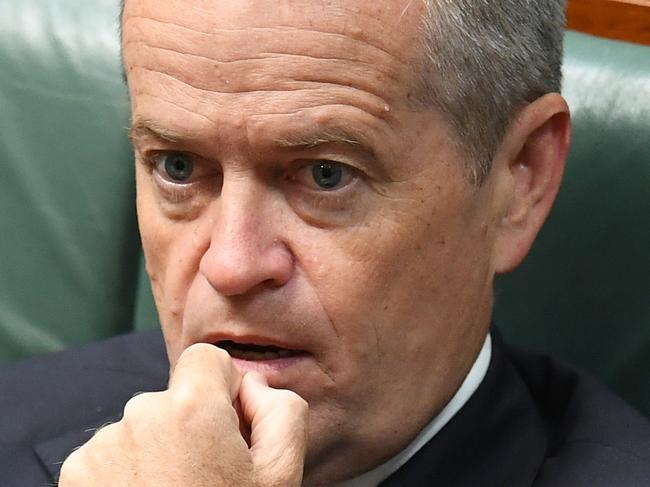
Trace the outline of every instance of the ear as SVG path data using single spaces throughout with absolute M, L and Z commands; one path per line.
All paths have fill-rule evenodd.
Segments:
M 562 177 L 570 140 L 571 127 L 569 109 L 564 99 L 558 94 L 547 94 L 524 108 L 518 115 L 505 136 L 493 167 L 498 203 L 493 263 L 496 274 L 508 272 L 517 267 L 528 253 L 542 225 L 549 213 L 558 191 Z

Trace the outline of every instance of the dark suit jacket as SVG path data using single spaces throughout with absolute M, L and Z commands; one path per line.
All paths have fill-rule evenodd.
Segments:
M 475 394 L 454 418 L 402 468 L 381 485 L 386 487 L 409 486 L 489 486 L 500 487 L 537 486 L 541 487 L 584 486 L 650 486 L 650 427 L 647 421 L 594 382 L 545 358 L 507 349 L 496 331 L 493 335 L 493 355 L 487 375 Z M 120 337 L 79 349 L 10 366 L 0 371 L 0 482 L 3 487 L 24 487 L 53 485 L 62 461 L 77 446 L 85 442 L 96 428 L 107 422 L 117 420 L 126 401 L 137 391 L 164 390 L 167 379 L 167 361 L 160 332 L 154 331 Z

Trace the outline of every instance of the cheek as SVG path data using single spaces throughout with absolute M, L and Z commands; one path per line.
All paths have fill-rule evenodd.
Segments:
M 481 242 L 482 229 L 477 220 L 470 223 L 439 218 L 424 224 L 419 217 L 403 215 L 397 220 L 366 228 L 321 248 L 330 258 L 330 272 L 320 272 L 320 299 L 335 327 L 338 340 L 336 353 L 330 358 L 337 381 L 337 400 L 347 412 L 355 411 L 357 434 L 372 435 L 388 427 L 395 411 L 400 411 L 406 426 L 417 429 L 422 421 L 437 411 L 452 392 L 475 349 L 473 344 L 481 341 L 482 330 L 476 324 L 485 320 L 491 293 L 488 263 L 483 250 L 485 242 Z
M 406 353 L 418 353 L 428 344 L 443 339 L 449 332 L 449 324 L 474 323 L 474 318 L 466 314 L 480 308 L 490 289 L 487 263 L 479 216 L 467 220 L 458 214 L 459 201 L 444 207 L 439 205 L 437 211 L 422 205 L 415 211 L 398 211 L 390 219 L 383 216 L 370 225 L 351 232 L 343 237 L 333 239 L 319 252 L 328 254 L 329 272 L 318 272 L 320 299 L 349 355 L 371 362 L 378 366 Z M 454 208 L 455 212 L 445 212 L 444 208 Z M 466 283 L 477 283 L 473 288 Z M 466 304 L 475 303 L 475 307 Z
M 420 242 L 431 239 L 421 231 L 414 232 L 412 228 L 407 234 L 391 222 L 383 220 L 374 225 L 347 232 L 345 235 L 337 235 L 316 251 L 323 257 L 315 267 L 317 272 L 312 272 L 312 282 L 316 281 L 322 301 L 332 316 L 342 322 L 337 330 L 341 335 L 356 334 L 365 330 L 358 324 L 368 321 L 377 322 L 377 319 L 389 315 L 399 307 L 408 306 L 410 293 L 396 286 L 397 280 L 406 276 L 413 281 L 418 281 L 417 275 L 427 275 L 422 271 L 423 259 L 430 258 Z
M 157 203 L 150 181 L 141 170 L 136 176 L 138 183 L 137 205 L 139 225 L 146 262 L 146 269 L 151 281 L 152 289 L 165 337 L 170 358 L 172 363 L 182 350 L 182 322 L 187 294 L 196 273 L 205 246 L 201 237 L 199 221 L 188 222 L 172 221 L 164 215 Z
M 303 242 L 295 247 L 297 259 L 304 267 L 307 279 L 331 325 L 336 338 L 336 345 L 326 357 L 327 366 L 336 379 L 338 400 L 349 405 L 359 403 L 356 408 L 365 409 L 365 400 L 376 392 L 378 378 L 387 379 L 391 372 L 382 343 L 384 339 L 391 343 L 395 337 L 385 336 L 396 319 L 393 310 L 391 291 L 393 284 L 393 277 L 405 263 L 402 246 L 383 225 L 356 229 L 332 232 L 325 239 L 321 231 L 313 232 L 311 243 Z
M 161 272 L 164 271 L 170 240 L 166 227 L 160 217 L 157 206 L 149 172 L 140 164 L 136 164 L 136 179 L 137 195 L 136 199 L 138 222 L 146 264 L 146 268 L 152 283 L 154 297 L 159 303 Z

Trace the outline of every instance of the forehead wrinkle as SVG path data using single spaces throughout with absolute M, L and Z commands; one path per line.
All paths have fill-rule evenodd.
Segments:
M 268 0 L 250 0 L 234 2 L 210 2 L 166 0 L 166 8 L 160 9 L 159 0 L 134 0 L 127 2 L 122 25 L 127 26 L 131 18 L 155 19 L 170 24 L 182 25 L 195 31 L 210 34 L 217 30 L 234 32 L 243 30 L 249 33 L 266 28 L 287 29 L 294 33 L 298 30 L 308 30 L 314 33 L 342 35 L 348 38 L 362 41 L 369 47 L 403 59 L 413 58 L 417 37 L 417 28 L 424 12 L 424 3 L 419 0 L 416 8 L 404 8 L 410 0 L 395 0 L 372 3 L 346 0 L 319 2 L 308 0 L 275 1 L 270 9 Z M 300 23 L 296 23 L 297 17 L 301 17 Z
M 206 91 L 223 93 L 293 91 L 331 86 L 343 87 L 359 91 L 377 98 L 378 105 L 384 106 L 388 105 L 387 101 L 383 98 L 383 94 L 391 91 L 385 85 L 381 89 L 372 83 L 381 83 L 382 73 L 376 72 L 374 76 L 369 75 L 363 67 L 354 64 L 346 66 L 345 74 L 331 74 L 328 69 L 331 64 L 342 65 L 338 59 L 327 60 L 323 59 L 315 59 L 310 56 L 301 56 L 305 63 L 299 67 L 292 61 L 295 55 L 280 54 L 276 56 L 261 57 L 256 60 L 245 59 L 223 62 L 183 52 L 155 47 L 137 41 L 140 46 L 139 52 L 149 52 L 152 56 L 146 60 L 141 60 L 138 65 L 130 66 L 166 74 L 197 89 Z M 193 58 L 199 62 L 199 66 L 195 65 L 189 66 L 187 62 L 187 57 Z M 277 88 L 262 88 L 269 84 L 274 84 Z M 278 61 L 285 65 L 279 67 Z M 313 84 L 314 88 L 306 86 Z
M 259 109 L 261 104 L 270 104 L 289 103 L 293 101 L 290 95 L 302 92 L 312 95 L 309 100 L 301 99 L 300 105 L 296 110 L 318 106 L 343 104 L 344 101 L 356 108 L 373 114 L 379 118 L 389 118 L 391 114 L 389 106 L 384 100 L 377 101 L 375 96 L 369 93 L 353 87 L 338 85 L 325 88 L 327 84 L 306 88 L 282 89 L 265 89 L 240 92 L 221 92 L 204 88 L 189 81 L 180 79 L 167 73 L 141 66 L 132 66 L 132 71 L 143 71 L 155 76 L 162 77 L 185 88 L 184 92 L 188 98 L 195 98 L 195 103 L 200 102 L 202 106 L 212 105 L 216 108 L 222 108 L 229 105 L 236 107 L 249 106 Z M 265 100 L 264 96 L 270 94 L 286 94 L 287 98 Z M 245 97 L 258 99 L 249 104 L 240 102 Z M 196 94 L 198 90 L 203 96 L 197 99 Z M 355 93 L 353 102 L 349 97 Z M 168 90 L 163 88 L 163 93 Z M 360 93 L 366 96 L 359 96 Z
M 150 44 L 143 40 L 133 40 L 123 43 L 125 48 L 132 46 L 140 46 L 153 51 L 157 51 L 191 57 L 199 60 L 208 61 L 216 65 L 233 65 L 241 62 L 258 60 L 291 59 L 297 59 L 314 60 L 337 63 L 355 63 L 361 66 L 374 68 L 398 82 L 398 79 L 388 69 L 382 70 L 383 65 L 378 65 L 361 59 L 350 57 L 341 57 L 321 56 L 314 54 L 302 54 L 277 51 L 263 51 L 256 55 L 236 58 L 219 58 L 196 53 L 188 50 L 181 50 L 176 48 L 156 46 Z
M 193 60 L 200 61 L 189 69 L 206 80 L 255 80 L 262 75 L 267 77 L 278 69 L 273 63 L 285 63 L 284 73 L 293 72 L 300 81 L 338 81 L 335 77 L 341 78 L 341 84 L 355 84 L 380 97 L 390 89 L 403 91 L 412 84 L 412 68 L 405 69 L 399 57 L 373 53 L 363 49 L 365 43 L 345 38 L 345 42 L 332 45 L 320 39 L 296 39 L 294 35 L 283 40 L 272 28 L 264 31 L 274 35 L 250 40 L 250 31 L 237 31 L 246 37 L 234 39 L 227 37 L 194 39 L 194 31 L 183 32 L 182 41 L 175 41 L 174 37 L 155 29 L 145 30 L 135 29 L 125 35 L 123 47 L 127 70 L 134 51 L 147 51 L 152 58 L 169 62 L 173 69 L 178 71 L 180 66 Z M 265 47 L 263 51 L 255 52 L 255 47 L 241 47 L 249 44 Z M 255 61 L 262 61 L 262 67 L 271 69 L 266 72 L 261 72 Z M 237 69 L 248 70 L 248 73 L 232 72 Z M 316 80 L 317 75 L 328 79 Z M 395 83 L 384 83 L 391 80 Z
M 128 28 L 125 37 L 125 58 L 128 70 L 129 61 L 138 59 L 140 52 L 149 49 L 141 64 L 156 71 L 167 71 L 180 81 L 206 91 L 233 92 L 264 92 L 272 82 L 274 89 L 283 88 L 288 91 L 309 88 L 312 82 L 316 88 L 338 84 L 376 96 L 380 111 L 389 105 L 386 100 L 402 101 L 413 84 L 413 69 L 404 69 L 403 53 L 397 56 L 369 47 L 369 42 L 342 34 L 323 31 L 315 28 L 307 29 L 294 27 L 217 29 L 205 33 L 183 25 L 187 23 L 180 12 L 174 19 L 161 24 L 158 20 L 143 16 L 127 19 Z M 176 30 L 176 35 L 168 35 L 170 30 Z M 152 10 L 151 15 L 155 15 L 160 9 Z M 162 63 L 153 63 L 162 58 Z M 167 66 L 160 70 L 158 65 Z
M 167 104 L 190 115 L 190 116 L 197 117 L 215 128 L 217 127 L 218 123 L 207 115 L 192 110 L 178 103 L 172 101 L 168 99 L 164 99 L 152 93 L 148 93 L 143 90 L 136 92 L 140 98 L 151 98 L 157 103 Z M 172 130 L 171 131 L 177 140 L 175 142 L 183 140 L 188 136 Z M 140 115 L 136 107 L 134 111 L 133 118 L 138 118 Z M 157 126 L 162 128 L 162 124 Z
M 205 31 L 170 20 L 162 20 L 151 17 L 139 16 L 131 16 L 124 21 L 124 30 L 127 34 L 131 34 L 131 28 L 125 28 L 130 24 L 136 21 L 147 23 L 160 24 L 154 31 L 172 27 L 182 32 L 183 41 L 191 41 L 200 48 L 199 53 L 204 50 L 211 50 L 216 46 L 222 46 L 236 35 L 249 39 L 257 34 L 269 34 L 269 39 L 265 39 L 266 43 L 282 40 L 281 35 L 285 35 L 289 41 L 288 47 L 299 49 L 303 44 L 297 41 L 296 36 L 315 34 L 319 38 L 320 42 L 309 48 L 310 52 L 316 50 L 325 45 L 325 40 L 334 40 L 349 43 L 350 47 L 365 48 L 370 47 L 374 55 L 383 58 L 390 58 L 391 62 L 396 63 L 409 70 L 411 65 L 389 51 L 368 41 L 340 33 L 310 28 L 310 29 L 289 26 L 255 27 L 230 29 L 222 28 Z M 159 32 L 155 39 L 158 44 L 173 45 L 169 32 Z M 132 28 L 144 37 L 148 32 L 140 28 Z M 231 47 L 222 49 L 222 51 L 234 52 L 238 50 Z M 350 60 L 363 61 L 358 57 L 351 57 Z M 225 57 L 220 61 L 226 61 L 233 58 Z M 215 58 L 202 54 L 211 59 Z M 130 37 L 125 34 L 124 39 Z M 124 45 L 129 44 L 127 40 Z M 188 40 L 188 35 L 192 36 Z

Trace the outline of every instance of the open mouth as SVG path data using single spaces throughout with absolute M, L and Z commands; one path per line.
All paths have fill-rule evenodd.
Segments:
M 216 343 L 215 345 L 227 351 L 231 357 L 243 360 L 253 361 L 272 360 L 299 356 L 304 355 L 304 351 L 281 348 L 276 346 L 240 343 L 228 340 L 224 340 Z

